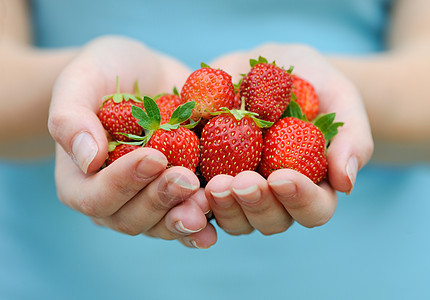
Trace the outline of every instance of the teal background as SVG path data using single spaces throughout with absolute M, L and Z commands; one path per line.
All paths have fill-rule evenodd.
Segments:
M 130 237 L 94 225 L 90 219 L 66 207 L 56 197 L 52 158 L 30 162 L 0 161 L 0 299 L 429 299 L 430 253 L 429 228 L 430 207 L 427 190 L 430 179 L 430 168 L 427 164 L 408 166 L 389 166 L 372 163 L 360 171 L 354 191 L 350 196 L 340 195 L 338 209 L 330 222 L 322 227 L 307 229 L 297 224 L 283 234 L 266 237 L 256 232 L 248 236 L 232 237 L 219 230 L 219 242 L 212 248 L 204 251 L 188 249 L 177 243 L 148 238 L 144 236 Z M 202 61 L 207 61 L 232 50 L 247 49 L 268 41 L 308 43 L 326 53 L 366 53 L 384 50 L 383 38 L 388 18 L 389 1 L 353 0 L 259 1 L 169 1 L 33 0 L 32 5 L 35 42 L 39 47 L 79 46 L 102 34 L 122 34 L 142 40 L 150 46 L 179 58 L 195 70 Z

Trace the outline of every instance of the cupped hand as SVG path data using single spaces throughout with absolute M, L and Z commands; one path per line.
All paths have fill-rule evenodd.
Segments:
M 133 92 L 136 79 L 143 94 L 154 95 L 164 92 L 171 92 L 174 86 L 182 86 L 190 72 L 188 68 L 172 58 L 156 52 L 136 41 L 127 38 L 111 36 L 97 39 L 87 45 L 71 63 L 61 73 L 54 87 L 48 125 L 51 134 L 57 143 L 56 156 L 56 184 L 60 200 L 74 209 L 93 218 L 96 223 L 130 235 L 144 234 L 165 239 L 180 239 L 186 246 L 207 248 L 216 242 L 216 234 L 212 225 L 207 223 L 205 215 L 210 208 L 195 174 L 186 168 L 176 167 L 166 169 L 167 161 L 164 155 L 158 151 L 150 148 L 138 149 L 120 158 L 106 168 L 100 170 L 107 156 L 108 150 L 108 139 L 97 115 L 103 96 L 115 93 L 117 75 L 121 92 Z
M 212 62 L 210 66 L 221 68 L 233 76 L 233 81 L 238 82 L 240 75 L 249 72 L 249 58 L 257 59 L 261 55 L 271 61 L 275 60 L 277 65 L 287 68 L 294 66 L 294 73 L 310 81 L 314 86 L 319 97 L 321 113 L 336 112 L 336 121 L 344 123 L 328 148 L 327 157 L 329 166 L 327 179 L 316 185 L 307 177 L 293 170 L 285 169 L 274 171 L 266 180 L 258 173 L 251 171 L 242 172 L 236 176 L 218 175 L 211 180 L 206 187 L 205 192 L 217 221 L 220 227 L 230 234 L 246 234 L 256 229 L 265 234 L 272 234 L 286 231 L 294 220 L 306 227 L 320 226 L 328 222 L 334 214 L 337 204 L 337 192 L 351 193 L 358 172 L 369 160 L 373 152 L 373 141 L 368 120 L 360 94 L 347 78 L 329 64 L 322 54 L 307 46 L 297 45 L 268 44 L 249 51 L 238 52 L 223 56 Z

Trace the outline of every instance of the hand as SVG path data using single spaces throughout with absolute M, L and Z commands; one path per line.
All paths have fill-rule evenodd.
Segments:
M 209 211 L 209 206 L 195 174 L 186 168 L 176 167 L 166 169 L 167 161 L 163 154 L 155 149 L 147 148 L 138 149 L 119 159 L 108 167 L 100 170 L 108 152 L 108 142 L 105 131 L 97 117 L 97 113 L 104 95 L 115 93 L 115 76 L 119 77 L 121 92 L 132 92 L 135 81 L 138 80 L 141 90 L 146 94 L 151 95 L 171 91 L 175 85 L 181 86 L 190 72 L 185 66 L 171 58 L 155 52 L 133 40 L 117 37 L 104 37 L 91 42 L 80 53 L 63 71 L 57 80 L 53 92 L 48 125 L 51 134 L 57 143 L 56 156 L 56 181 L 59 198 L 67 205 L 80 212 L 93 218 L 95 223 L 106 226 L 123 233 L 131 235 L 143 234 L 170 240 L 179 238 L 185 245 L 206 248 L 217 242 L 214 227 L 206 222 L 205 212 Z
M 277 65 L 286 67 L 294 65 L 294 72 L 311 82 L 314 86 L 320 98 L 320 113 L 336 112 L 336 120 L 345 123 L 331 143 L 327 155 L 329 165 L 328 178 L 317 186 L 305 176 L 293 170 L 285 169 L 275 171 L 266 180 L 258 173 L 249 171 L 240 173 L 235 177 L 224 175 L 218 175 L 211 180 L 206 187 L 205 192 L 219 226 L 229 233 L 234 235 L 249 233 L 255 229 L 267 235 L 286 231 L 294 220 L 306 227 L 320 226 L 328 222 L 333 215 L 337 205 L 337 191 L 348 193 L 352 192 L 358 170 L 367 163 L 373 153 L 373 143 L 369 124 L 361 98 L 357 90 L 346 78 L 327 62 L 323 56 L 311 48 L 299 45 L 268 44 L 247 52 L 239 52 L 221 57 L 211 63 L 211 66 L 220 68 L 231 74 L 237 83 L 239 75 L 249 71 L 249 59 L 264 56 L 270 61 L 276 60 Z

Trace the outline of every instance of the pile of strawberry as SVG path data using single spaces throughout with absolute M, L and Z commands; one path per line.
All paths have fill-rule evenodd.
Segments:
M 294 169 L 309 177 L 313 182 L 318 183 L 325 178 L 327 171 L 326 151 L 330 141 L 337 133 L 338 128 L 343 123 L 334 123 L 335 114 L 318 115 L 319 101 L 313 86 L 304 79 L 292 74 L 293 68 L 286 70 L 259 56 L 258 60 L 250 60 L 250 70 L 235 86 L 232 81 L 232 77 L 224 71 L 202 64 L 201 68 L 190 74 L 180 93 L 175 88 L 172 93 L 159 95 L 153 99 L 147 96 L 142 97 L 137 88 L 135 94 L 120 93 L 117 86 L 117 93 L 105 97 L 99 113 L 99 117 L 105 129 L 110 133 L 113 141 L 109 143 L 109 154 L 105 164 L 107 166 L 123 155 L 140 147 L 152 147 L 162 152 L 167 158 L 170 166 L 183 166 L 202 176 L 204 182 L 219 174 L 228 174 L 234 176 L 244 170 L 255 170 L 267 178 L 273 171 L 284 168 Z

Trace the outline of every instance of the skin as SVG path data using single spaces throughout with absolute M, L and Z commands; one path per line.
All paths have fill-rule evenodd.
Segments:
M 59 198 L 67 205 L 92 218 L 95 223 L 129 235 L 144 234 L 165 239 L 177 239 L 188 247 L 208 248 L 216 242 L 216 230 L 206 220 L 205 215 L 211 208 L 221 228 L 232 235 L 247 234 L 256 229 L 267 235 L 283 232 L 295 221 L 307 227 L 322 226 L 332 217 L 337 205 L 336 191 L 348 193 L 352 191 L 358 170 L 368 162 L 373 152 L 373 140 L 370 132 L 369 121 L 375 140 L 377 160 L 381 151 L 385 159 L 398 162 L 411 160 L 403 155 L 405 148 L 415 154 L 410 156 L 418 161 L 429 160 L 429 135 L 428 104 L 424 83 L 430 62 L 429 18 L 430 2 L 423 0 L 401 0 L 395 5 L 389 35 L 389 49 L 382 54 L 360 57 L 324 57 L 314 49 L 301 45 L 266 44 L 252 50 L 227 54 L 209 63 L 213 67 L 221 67 L 232 75 L 244 73 L 248 68 L 248 59 L 259 55 L 274 57 L 279 65 L 295 65 L 295 71 L 313 83 L 321 99 L 321 111 L 326 112 L 336 111 L 338 121 L 346 122 L 331 144 L 328 154 L 330 169 L 328 180 L 318 185 L 313 184 L 305 176 L 290 170 L 277 170 L 266 180 L 255 172 L 245 172 L 235 177 L 220 175 L 211 180 L 205 189 L 199 188 L 196 176 L 184 168 L 165 169 L 167 163 L 163 155 L 152 149 L 140 149 L 120 159 L 108 168 L 97 173 L 107 154 L 107 138 L 96 116 L 102 96 L 115 92 L 115 77 L 119 74 L 121 91 L 131 91 L 135 80 L 139 80 L 141 89 L 152 95 L 170 90 L 173 85 L 181 86 L 191 71 L 178 61 L 148 48 L 139 42 L 119 37 L 104 37 L 96 39 L 80 49 L 42 50 L 32 47 L 29 27 L 27 2 L 22 0 L 1 0 L 0 7 L 2 18 L 0 53 L 0 87 L 2 91 L 0 127 L 10 129 L 0 131 L 0 138 L 9 140 L 8 146 L 1 147 L 0 156 L 8 158 L 19 158 L 39 156 L 52 153 L 54 146 L 50 135 L 56 140 L 56 181 Z M 17 111 L 27 120 L 26 125 L 11 118 Z M 404 74 L 414 74 L 401 78 L 403 84 L 391 84 Z M 398 121 L 413 115 L 413 122 L 402 123 Z M 167 72 L 174 67 L 177 72 Z M 44 76 L 39 75 L 43 66 Z M 127 57 L 119 55 L 128 52 Z

